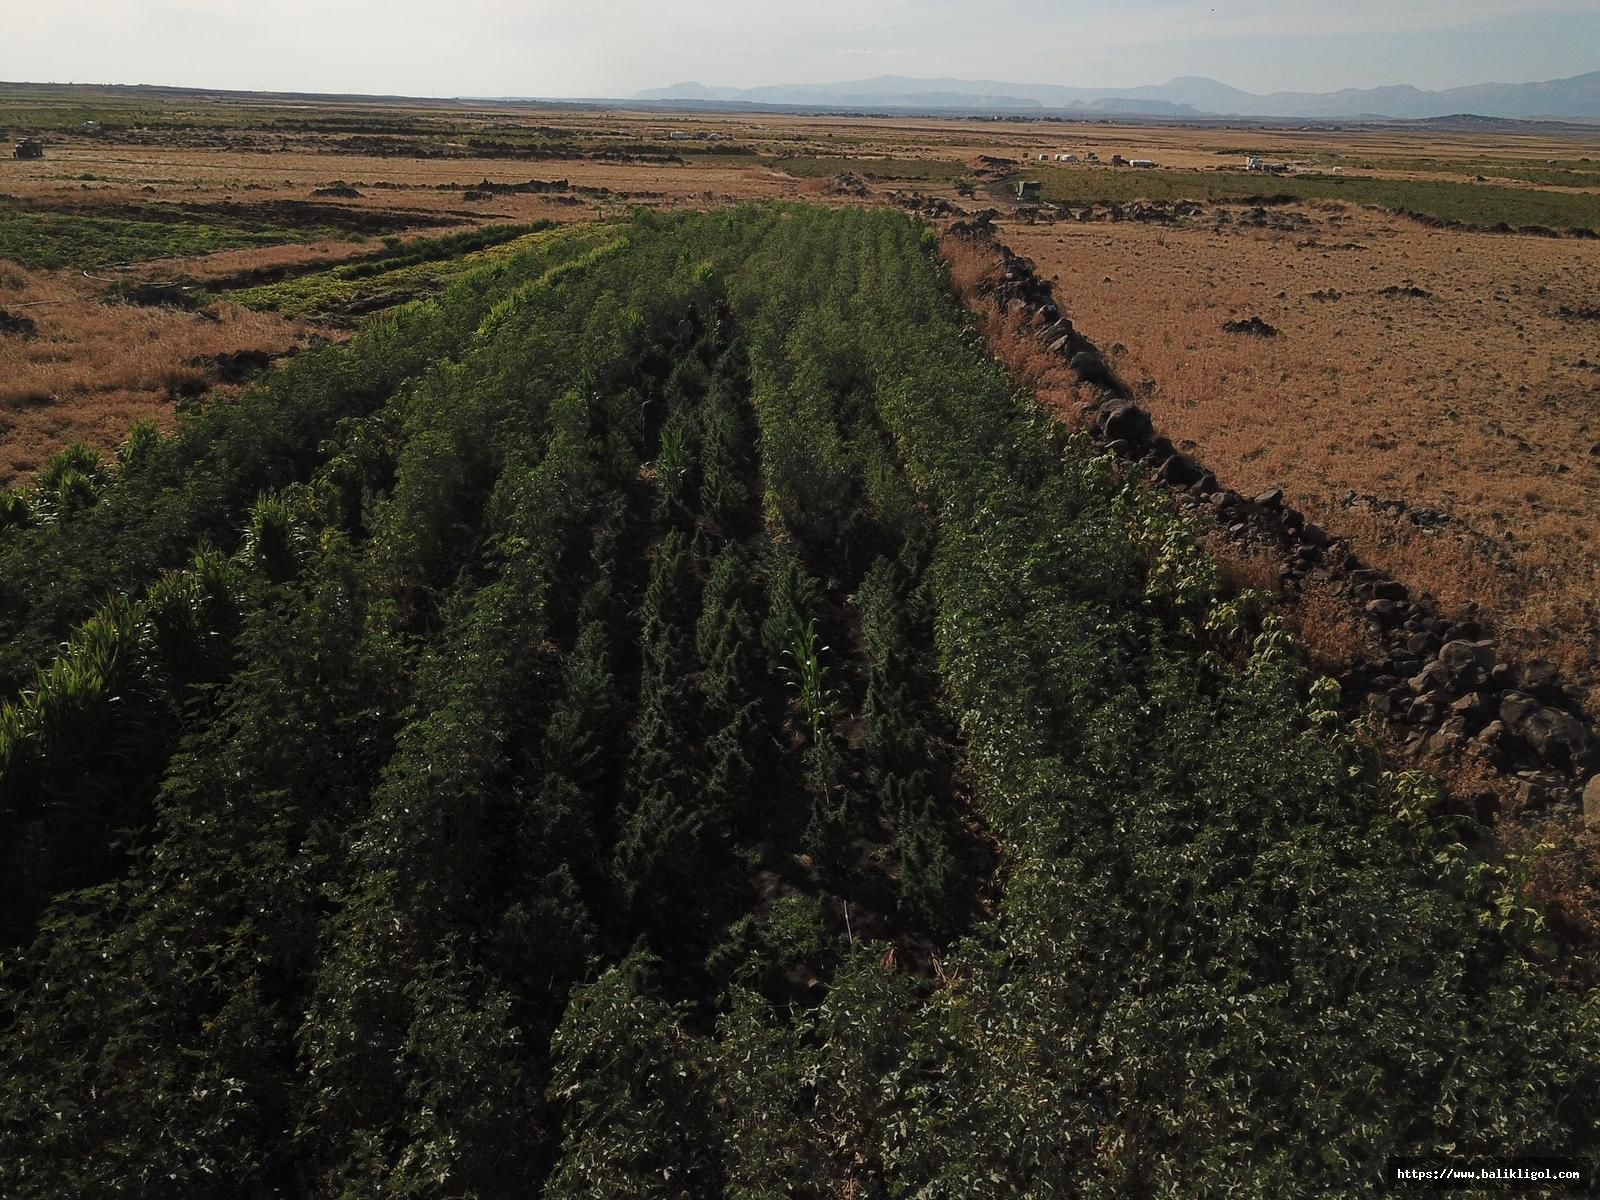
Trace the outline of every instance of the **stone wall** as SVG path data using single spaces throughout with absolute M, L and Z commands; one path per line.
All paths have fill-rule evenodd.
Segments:
M 1279 565 L 1283 596 L 1291 605 L 1311 586 L 1341 597 L 1380 649 L 1346 665 L 1341 680 L 1349 700 L 1370 704 L 1386 718 L 1403 755 L 1419 765 L 1442 770 L 1479 764 L 1497 777 L 1496 800 L 1519 811 L 1556 810 L 1583 803 L 1590 826 L 1600 826 L 1600 740 L 1550 662 L 1509 662 L 1497 649 L 1489 623 L 1475 608 L 1446 613 L 1430 595 L 1413 595 L 1401 581 L 1360 561 L 1346 540 L 1313 524 L 1286 503 L 1280 490 L 1248 498 L 1231 491 L 1199 462 L 1179 452 L 1138 405 L 1094 344 L 1075 329 L 1056 301 L 1051 284 L 1001 242 L 990 213 L 950 225 L 950 235 L 991 242 L 1004 267 L 984 293 L 1006 314 L 1020 317 L 1050 353 L 1061 355 L 1095 396 L 1077 416 L 1097 446 L 1140 470 L 1190 510 L 1209 513 L 1221 535 L 1254 555 L 1267 555 Z

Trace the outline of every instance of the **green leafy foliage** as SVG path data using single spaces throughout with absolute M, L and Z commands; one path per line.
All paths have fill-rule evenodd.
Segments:
M 227 294 L 227 298 L 249 308 L 271 310 L 304 320 L 349 324 L 362 317 L 441 292 L 462 276 L 548 242 L 573 242 L 570 234 L 540 237 L 553 227 L 549 221 L 526 225 L 490 226 L 435 238 L 418 239 L 375 256 L 281 282 L 240 289 Z
M 7 634 L 0 741 L 0 1191 L 9 1196 L 1136 1196 L 1368 1194 L 1388 1154 L 1447 1152 L 1594 1154 L 1600 1035 L 1590 965 L 1565 958 L 1519 893 L 1515 865 L 1485 861 L 1433 820 L 1427 780 L 1386 774 L 1321 684 L 1302 694 L 1299 654 L 1281 627 L 1219 597 L 1216 571 L 1183 519 L 1055 425 L 980 352 L 917 225 L 891 211 L 752 208 L 663 216 L 541 241 L 467 273 L 435 301 L 373 320 L 349 346 L 303 356 L 238 402 L 192 415 L 171 438 L 137 430 L 114 465 L 72 450 L 0 513 L 0 619 Z
M 317 240 L 337 236 L 337 231 L 326 228 L 236 222 L 212 218 L 196 220 L 176 209 L 168 213 L 152 208 L 145 218 L 93 216 L 0 207 L 0 257 L 30 268 L 94 267 L 168 257 L 190 257 L 224 249 Z

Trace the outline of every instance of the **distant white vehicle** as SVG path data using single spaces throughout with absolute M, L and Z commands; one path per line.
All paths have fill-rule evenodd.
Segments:
M 1152 160 L 1144 159 L 1136 159 L 1131 161 L 1129 165 L 1134 168 L 1143 169 L 1153 169 L 1157 167 L 1157 163 Z
M 1057 154 L 1056 161 L 1064 163 L 1075 163 L 1080 161 L 1078 155 L 1067 153 L 1069 154 Z

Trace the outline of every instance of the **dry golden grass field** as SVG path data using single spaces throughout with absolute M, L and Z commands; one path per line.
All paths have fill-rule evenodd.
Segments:
M 1316 521 L 1352 537 L 1365 557 L 1448 602 L 1480 600 L 1518 651 L 1557 658 L 1600 714 L 1600 271 L 1600 243 L 1574 234 L 1600 228 L 1600 133 L 1528 126 L 1288 128 L 622 112 L 512 105 L 319 103 L 286 98 L 180 97 L 0 85 L 0 129 L 46 137 L 44 161 L 0 160 L 0 309 L 34 322 L 32 337 L 0 334 L 0 486 L 22 482 L 55 450 L 77 439 L 109 449 L 138 417 L 169 421 L 181 401 L 221 382 L 216 358 L 242 349 L 277 356 L 350 328 L 241 307 L 244 290 L 484 226 L 603 219 L 637 207 L 705 207 L 759 198 L 882 204 L 895 189 L 997 211 L 1005 240 L 1039 265 L 1080 327 L 1104 348 L 1164 431 L 1240 492 L 1279 487 Z M 1058 213 L 1013 213 L 1008 180 L 1038 178 Z M 1056 154 L 1156 159 L 1155 172 L 1056 163 Z M 1287 176 L 1243 175 L 1247 152 L 1293 164 Z M 1258 317 L 1277 330 L 1275 338 L 1227 332 L 1224 323 Z M 1199 202 L 1180 217 L 1161 211 L 1152 216 L 1142 200 Z M 180 283 L 189 291 L 155 290 L 130 303 L 137 282 Z
M 1371 561 L 1438 594 L 1449 605 L 1475 599 L 1495 611 L 1502 634 L 1526 653 L 1552 654 L 1579 678 L 1600 678 L 1600 323 L 1561 317 L 1594 302 L 1600 255 L 1592 242 L 1433 230 L 1385 215 L 1297 211 L 1307 224 L 1292 231 L 1201 225 L 1165 229 L 1131 222 L 1021 226 L 1007 231 L 1009 242 L 1055 279 L 1087 336 L 1114 350 L 1113 362 L 1173 441 L 1192 451 L 1234 489 L 1252 494 L 1276 487 L 1317 522 L 1350 535 Z M 1274 338 L 1227 332 L 1226 323 L 1256 317 L 1279 331 Z

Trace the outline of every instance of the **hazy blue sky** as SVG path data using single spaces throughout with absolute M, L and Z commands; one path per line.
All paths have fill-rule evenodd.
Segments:
M 215 87 L 449 95 L 627 96 L 638 89 L 686 80 L 735 85 L 846 80 L 885 74 L 958 77 L 1105 87 L 1160 82 L 1179 74 L 1207 75 L 1249 90 L 1323 90 L 1404 82 L 1431 89 L 1487 81 L 1525 82 L 1600 70 L 1600 0 L 1036 0 L 794 0 L 615 0 L 518 3 L 508 0 L 10 0 L 0 30 L 0 80 L 150 83 Z

